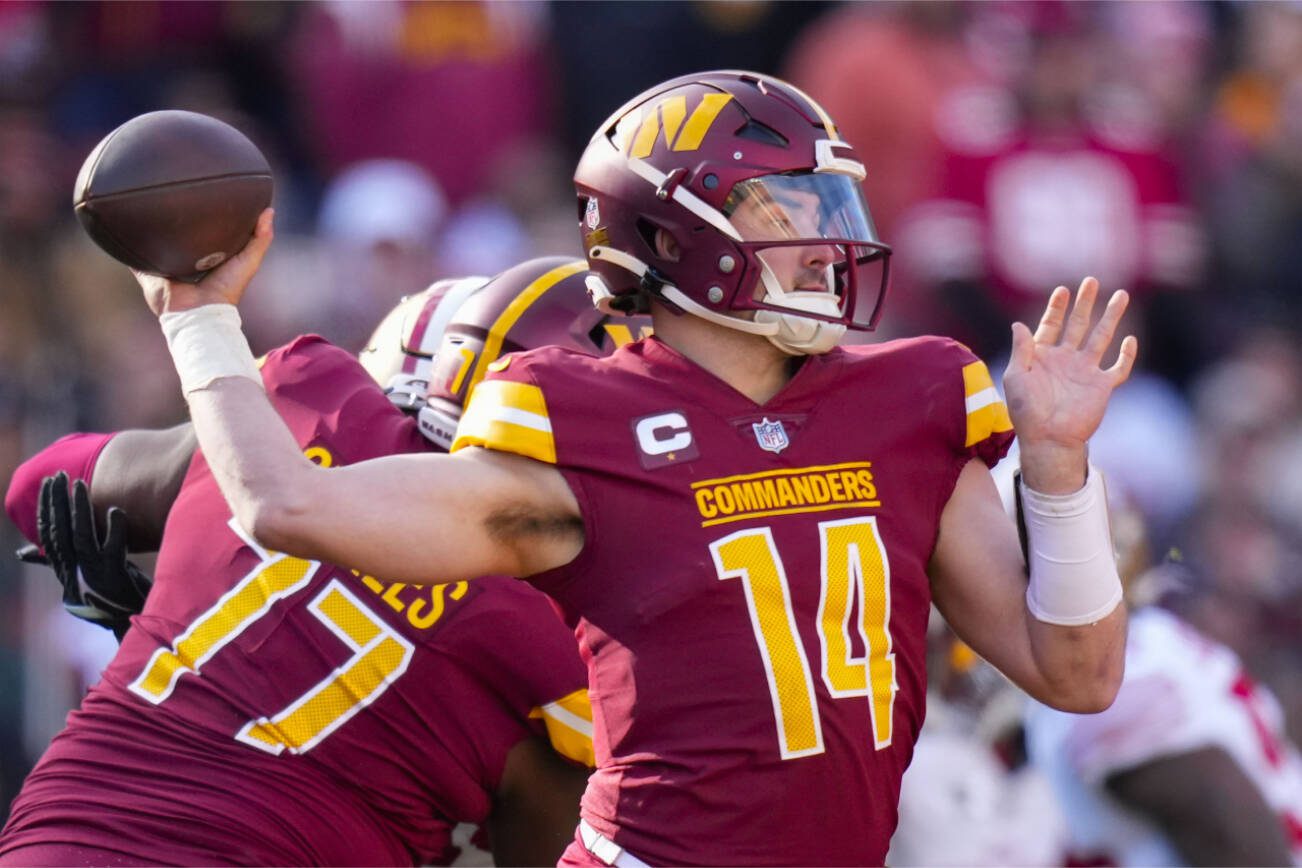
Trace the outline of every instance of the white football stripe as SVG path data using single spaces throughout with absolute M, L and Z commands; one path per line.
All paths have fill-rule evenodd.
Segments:
M 999 403 L 1001 399 L 996 389 L 992 387 L 989 387 L 966 397 L 966 412 L 970 414 L 979 410 L 992 404 Z
M 497 406 L 490 411 L 490 420 L 513 424 L 551 434 L 552 429 L 549 419 L 545 416 L 532 412 L 510 407 Z
M 541 707 L 545 715 L 568 728 L 580 733 L 588 738 L 592 738 L 592 723 L 585 719 L 567 710 L 556 703 L 550 703 Z

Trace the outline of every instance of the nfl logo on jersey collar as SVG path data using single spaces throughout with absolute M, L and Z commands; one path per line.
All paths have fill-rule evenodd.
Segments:
M 753 423 L 751 426 L 758 444 L 763 450 L 778 454 L 790 445 L 789 438 L 781 420 L 771 421 L 766 416 L 759 422 Z

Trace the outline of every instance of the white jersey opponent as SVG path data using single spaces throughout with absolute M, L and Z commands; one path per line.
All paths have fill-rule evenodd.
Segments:
M 1104 860 L 1117 865 L 1182 865 L 1184 861 L 1156 826 L 1110 797 L 1103 784 L 1108 776 L 1158 758 L 1219 746 L 1236 761 L 1279 815 L 1293 848 L 1293 864 L 1302 866 L 1302 759 L 1284 734 L 1282 710 L 1272 694 L 1251 680 L 1234 651 L 1207 638 L 1166 610 L 1150 606 L 1131 615 L 1123 685 L 1112 707 L 1096 716 L 1062 713 L 1032 702 L 1027 715 L 1027 740 L 1032 761 L 1045 770 L 1061 798 L 1069 824 L 1070 857 L 1076 860 Z

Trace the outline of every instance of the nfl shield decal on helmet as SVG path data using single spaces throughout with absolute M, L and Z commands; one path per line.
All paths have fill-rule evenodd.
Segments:
M 763 449 L 777 454 L 790 445 L 788 435 L 781 421 L 769 421 L 766 416 L 759 422 L 751 424 L 759 446 Z

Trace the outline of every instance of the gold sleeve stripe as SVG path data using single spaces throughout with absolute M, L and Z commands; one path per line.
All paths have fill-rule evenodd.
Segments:
M 481 382 L 472 393 L 466 410 L 460 422 L 450 452 L 469 446 L 478 446 L 517 454 L 549 463 L 556 463 L 555 443 L 542 391 L 535 385 L 501 380 Z
M 964 382 L 964 396 L 970 396 L 987 389 L 993 389 L 993 382 L 987 367 L 982 361 L 976 360 L 964 366 L 962 370 Z
M 575 260 L 550 270 L 534 280 L 507 306 L 490 327 L 468 387 L 473 390 L 486 374 L 488 365 L 499 357 L 507 333 L 526 311 L 547 291 L 564 279 L 587 268 L 586 260 Z
M 554 749 L 563 756 L 589 767 L 595 767 L 595 757 L 592 739 L 591 707 L 586 689 L 581 689 L 556 701 L 533 709 L 529 717 L 543 719 L 550 741 Z
M 989 371 L 984 363 L 979 360 L 966 364 L 963 369 L 966 417 L 966 446 L 973 446 L 995 433 L 1009 431 L 1013 428 L 1006 406 L 995 389 Z

